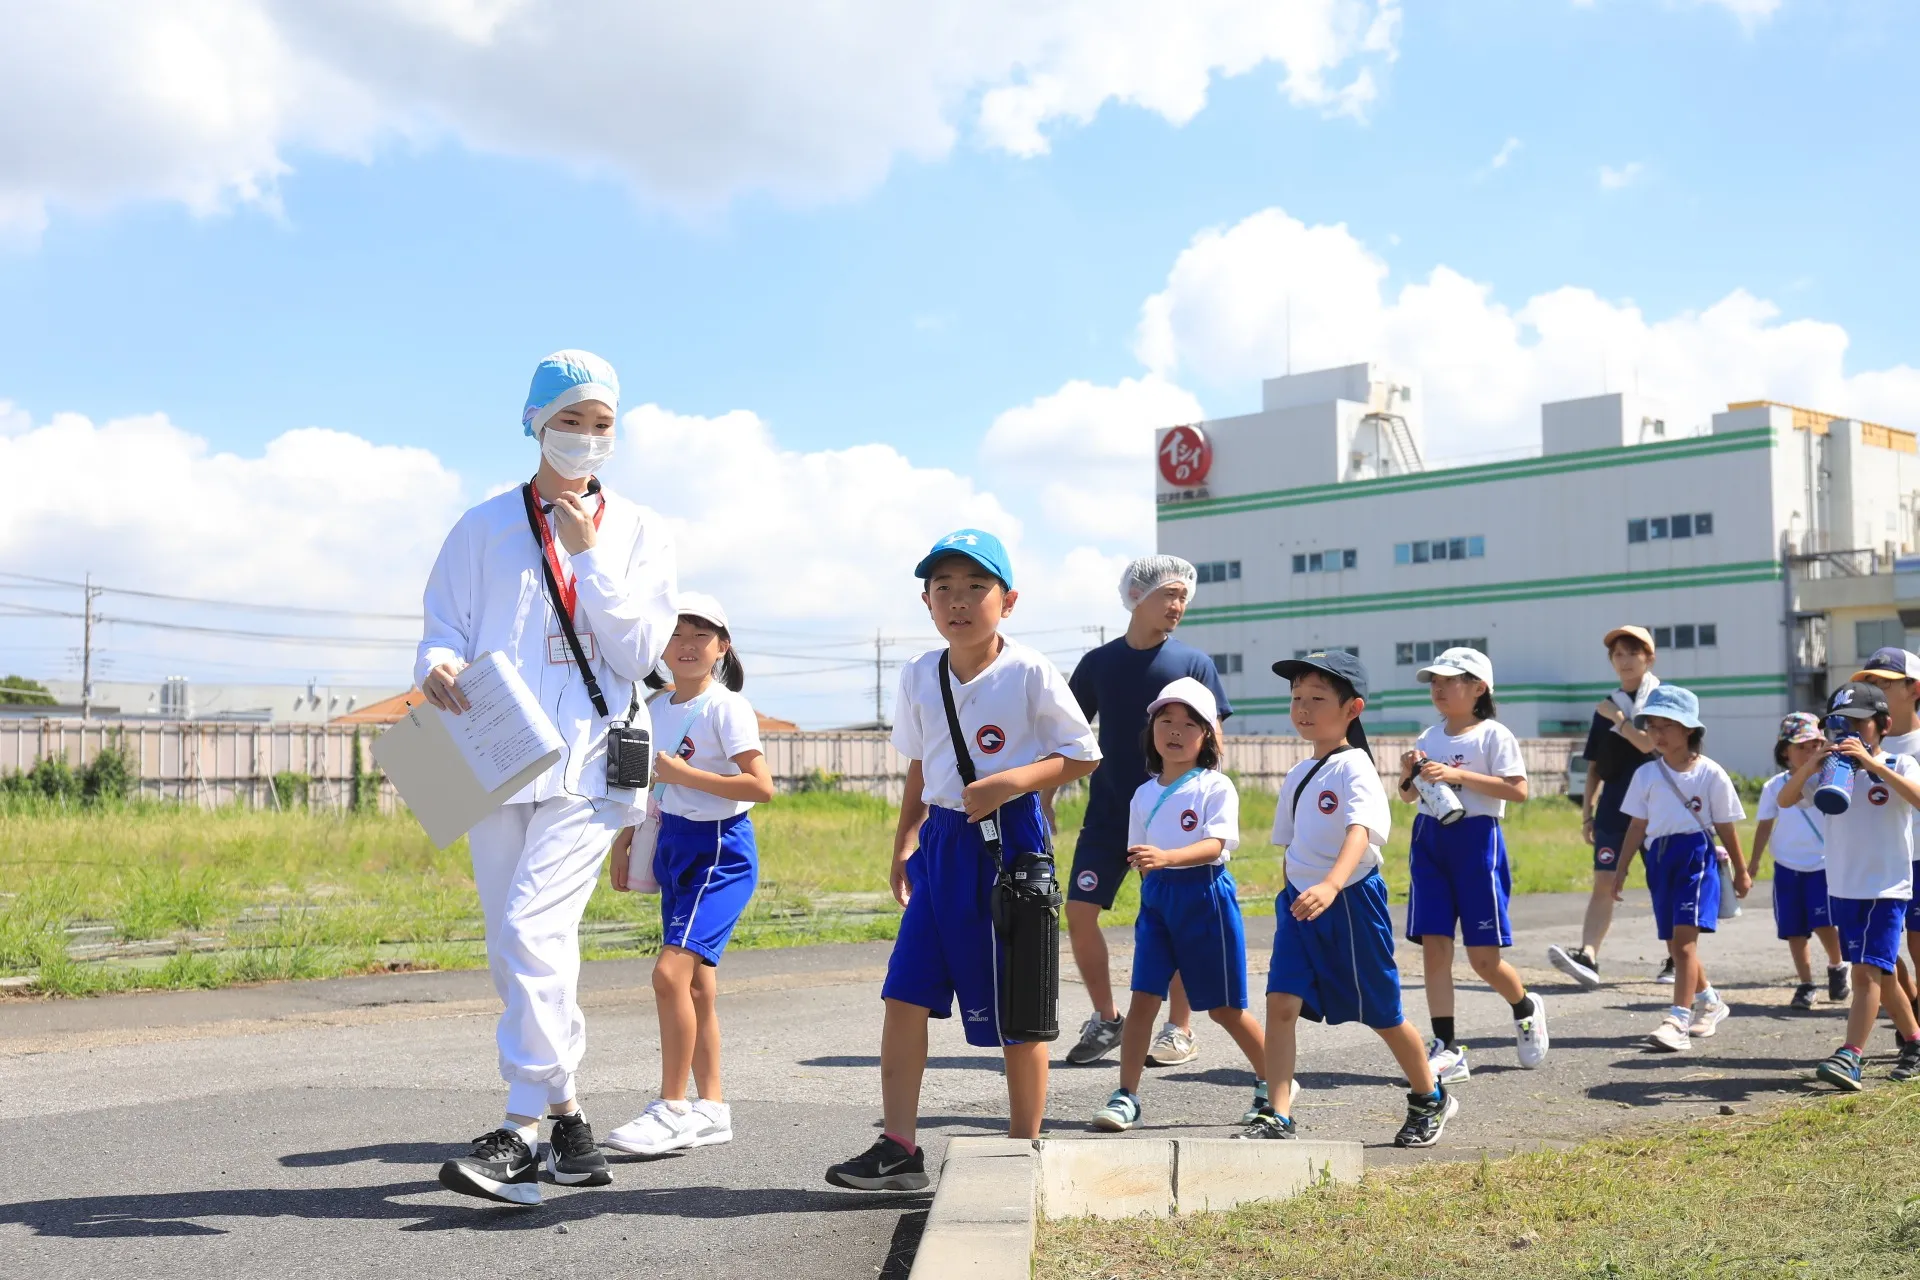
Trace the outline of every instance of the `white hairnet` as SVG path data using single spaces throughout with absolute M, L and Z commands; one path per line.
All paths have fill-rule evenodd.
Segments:
M 1153 592 L 1169 583 L 1184 582 L 1191 592 L 1197 584 L 1197 571 L 1191 563 L 1177 557 L 1166 555 L 1152 555 L 1135 559 L 1126 567 L 1120 585 L 1120 593 L 1124 606 L 1130 613 Z

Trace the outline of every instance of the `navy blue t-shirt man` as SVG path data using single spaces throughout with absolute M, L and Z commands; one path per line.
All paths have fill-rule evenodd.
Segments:
M 1123 1022 L 1113 997 L 1108 948 L 1099 927 L 1099 913 L 1110 907 L 1129 868 L 1127 842 L 1130 801 L 1148 774 L 1141 743 L 1148 705 L 1175 679 L 1196 678 L 1214 693 L 1223 722 L 1232 711 L 1211 658 L 1170 636 L 1183 617 L 1198 577 L 1192 565 L 1173 556 L 1150 556 L 1132 561 L 1122 578 L 1121 595 L 1131 614 L 1127 634 L 1083 655 L 1068 683 L 1087 719 L 1095 721 L 1103 759 L 1089 783 L 1089 801 L 1068 881 L 1067 921 L 1074 957 L 1094 1010 L 1067 1058 L 1074 1065 L 1094 1062 L 1119 1046 Z M 1174 1066 L 1192 1060 L 1191 1010 L 1177 975 L 1169 995 L 1168 1024 L 1149 1047 L 1149 1063 Z

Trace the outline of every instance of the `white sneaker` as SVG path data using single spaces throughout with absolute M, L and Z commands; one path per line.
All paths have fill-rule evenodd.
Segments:
M 1730 1015 L 1730 1008 L 1724 1001 L 1716 999 L 1709 1004 L 1696 1000 L 1691 1012 L 1690 1034 L 1697 1038 L 1707 1038 L 1714 1035 L 1718 1025 Z
M 1199 1054 L 1191 1033 L 1170 1022 L 1166 1023 L 1151 1043 L 1146 1061 L 1151 1066 L 1167 1066 L 1182 1065 L 1193 1061 Z
M 1532 1016 L 1515 1020 L 1516 1047 L 1519 1065 L 1526 1069 L 1534 1069 L 1541 1065 L 1548 1055 L 1550 1043 L 1544 999 L 1536 993 L 1529 992 L 1533 1008 Z
M 692 1113 L 704 1122 L 690 1146 L 701 1147 L 730 1142 L 733 1136 L 730 1117 L 730 1106 L 723 1102 L 713 1102 L 699 1100 L 692 1103 Z
M 1584 990 L 1596 990 L 1601 984 L 1597 964 L 1584 947 L 1569 949 L 1555 944 L 1548 948 L 1548 960 L 1559 970 L 1571 978 Z
M 1430 1067 L 1436 1080 L 1442 1084 L 1458 1083 L 1470 1079 L 1471 1074 L 1465 1047 L 1447 1048 L 1435 1037 L 1427 1042 L 1426 1050 Z
M 634 1120 L 613 1130 L 606 1138 L 605 1145 L 616 1150 L 636 1155 L 657 1155 L 694 1146 L 701 1131 L 707 1127 L 708 1119 L 691 1108 L 683 1113 L 674 1111 L 665 1100 L 656 1099 Z
M 1648 1039 L 1652 1048 L 1668 1052 L 1686 1052 L 1690 1047 L 1689 1024 L 1670 1011 Z

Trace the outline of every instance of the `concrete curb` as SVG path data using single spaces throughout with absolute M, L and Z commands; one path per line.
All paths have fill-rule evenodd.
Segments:
M 1027 1140 L 965 1137 L 951 1140 L 910 1280 L 1026 1280 L 1030 1273 L 1036 1221 L 1079 1216 L 1120 1219 L 1226 1209 L 1247 1202 L 1289 1197 L 1323 1180 L 1355 1183 L 1363 1173 L 1364 1153 L 1361 1143 L 1312 1141 L 1252 1142 L 1231 1139 Z

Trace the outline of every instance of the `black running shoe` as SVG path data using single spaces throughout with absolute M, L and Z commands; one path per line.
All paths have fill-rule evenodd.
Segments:
M 1790 1008 L 1800 1011 L 1811 1011 L 1814 1007 L 1815 984 L 1810 982 L 1798 984 L 1790 1001 Z
M 1296 1126 L 1291 1117 L 1280 1116 L 1269 1109 L 1263 1108 L 1248 1121 L 1239 1137 L 1251 1140 L 1290 1140 L 1296 1138 Z
M 1888 1078 L 1893 1081 L 1902 1082 L 1912 1079 L 1920 1078 L 1920 1036 L 1912 1040 L 1902 1042 L 1896 1065 L 1890 1070 Z
M 912 1191 L 925 1189 L 930 1183 L 925 1168 L 923 1148 L 910 1153 L 896 1140 L 884 1135 L 865 1152 L 854 1159 L 830 1166 L 825 1179 L 832 1185 L 854 1189 L 876 1191 Z
M 563 1185 L 588 1186 L 604 1186 L 611 1182 L 608 1162 L 596 1142 L 590 1125 L 580 1112 L 555 1118 L 547 1148 L 547 1170 L 554 1181 Z
M 1440 1138 L 1447 1122 L 1457 1113 L 1459 1106 L 1456 1098 L 1440 1087 L 1435 1095 L 1408 1094 L 1407 1118 L 1393 1140 L 1395 1145 L 1404 1148 L 1422 1148 L 1434 1146 Z
M 1661 983 L 1671 983 L 1675 981 L 1674 962 L 1671 955 L 1664 960 L 1661 968 L 1656 976 L 1655 981 Z
M 500 1128 L 476 1139 L 471 1155 L 448 1161 L 440 1168 L 439 1181 L 448 1190 L 485 1199 L 526 1206 L 538 1206 L 542 1201 L 537 1179 L 538 1161 L 519 1134 L 512 1129 Z
M 1828 1001 L 1836 1003 L 1850 1001 L 1852 992 L 1850 970 L 1850 966 L 1843 964 L 1829 966 L 1827 972 Z

